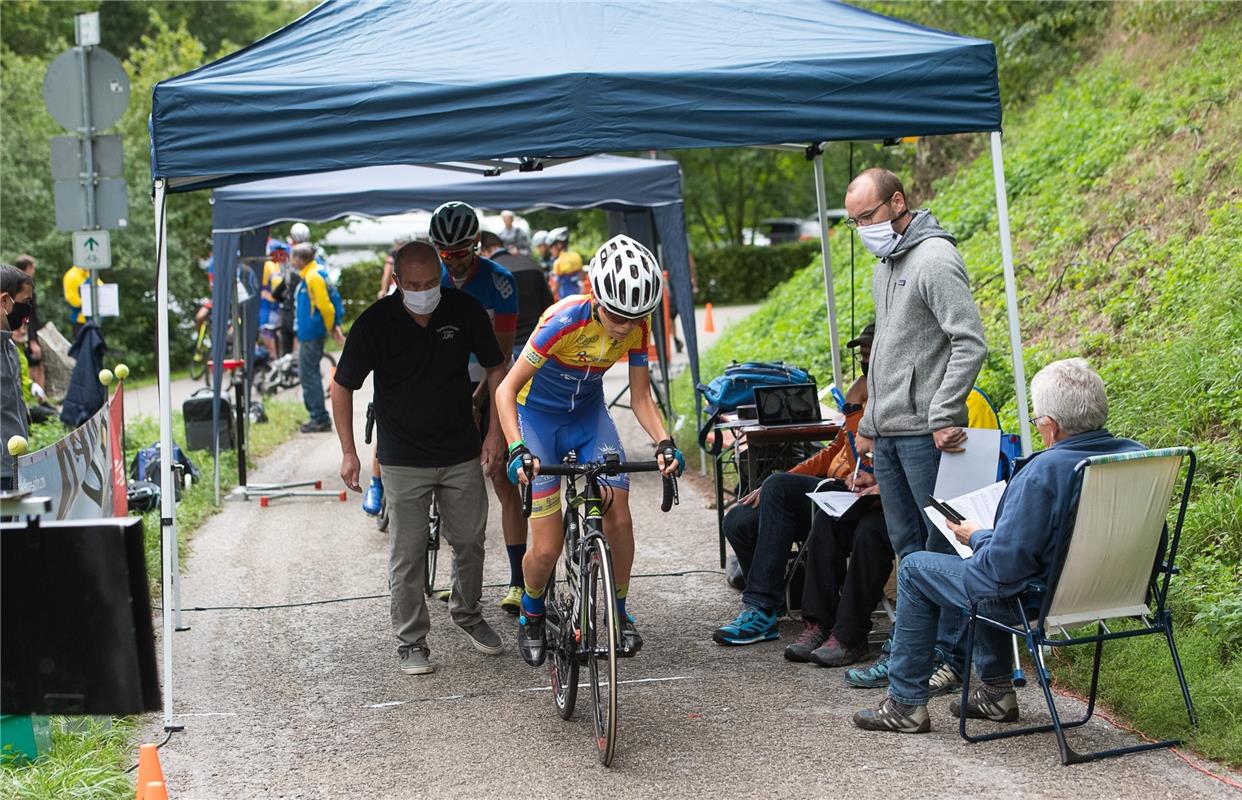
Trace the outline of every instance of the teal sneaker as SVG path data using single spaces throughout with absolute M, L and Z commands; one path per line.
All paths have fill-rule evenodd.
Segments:
M 843 679 L 846 685 L 855 688 L 873 689 L 887 687 L 889 683 L 888 673 L 889 669 L 889 654 L 886 648 L 874 663 L 868 667 L 848 670 L 844 673 Z
M 717 644 L 734 646 L 751 644 L 778 639 L 779 635 L 776 616 L 757 608 L 744 606 L 736 618 L 731 622 L 715 630 L 712 634 L 712 638 Z

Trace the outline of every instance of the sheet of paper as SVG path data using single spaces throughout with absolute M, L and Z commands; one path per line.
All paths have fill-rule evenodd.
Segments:
M 996 429 L 986 429 L 966 428 L 967 438 L 962 453 L 941 453 L 934 495 L 942 499 L 960 496 L 992 484 L 996 480 L 999 457 L 1000 431 Z M 917 498 L 918 502 L 925 502 L 925 498 Z
M 995 522 L 995 514 L 1006 485 L 1005 481 L 998 481 L 988 486 L 955 498 L 945 500 L 948 505 L 968 519 L 980 522 L 985 529 L 991 529 Z M 961 543 L 947 526 L 944 516 L 928 505 L 924 511 L 933 524 L 946 538 L 963 559 L 972 557 L 974 551 L 968 546 Z
M 847 491 L 823 491 L 819 492 L 806 493 L 808 497 L 814 501 L 824 513 L 835 518 L 839 518 L 844 514 L 859 500 L 859 496 Z
M 114 317 L 119 316 L 119 288 L 117 284 L 101 284 L 98 288 L 101 312 L 101 316 L 108 317 Z M 88 317 L 92 316 L 92 308 L 89 287 L 84 287 L 81 293 L 83 313 Z

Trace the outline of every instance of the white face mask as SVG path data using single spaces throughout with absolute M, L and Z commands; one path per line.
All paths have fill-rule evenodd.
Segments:
M 892 253 L 901 239 L 901 235 L 894 231 L 891 220 L 856 228 L 865 248 L 878 258 L 884 258 Z
M 402 290 L 404 306 L 412 313 L 419 315 L 429 315 L 434 311 L 441 299 L 441 287 L 438 285 L 433 288 L 425 291 Z

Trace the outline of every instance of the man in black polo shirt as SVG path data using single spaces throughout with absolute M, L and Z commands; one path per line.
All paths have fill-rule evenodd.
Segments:
M 483 305 L 463 291 L 441 287 L 441 267 L 437 252 L 426 243 L 410 242 L 397 251 L 393 273 L 399 290 L 373 303 L 354 322 L 337 367 L 332 401 L 343 457 L 340 475 L 348 488 L 360 492 L 360 466 L 352 428 L 354 391 L 374 372 L 374 403 L 378 429 L 377 453 L 389 508 L 391 614 L 401 670 L 408 675 L 434 672 L 425 638 L 430 628 L 424 593 L 429 514 L 433 493 L 438 501 L 442 536 L 453 548 L 455 559 L 449 613 L 479 651 L 494 655 L 502 650 L 501 640 L 483 618 L 480 599 L 488 502 L 482 474 L 502 467 L 502 441 L 493 403 L 489 434 L 483 443 L 473 418 L 468 364 L 471 352 L 485 369 L 489 392 L 493 394 L 504 374 L 504 360 Z

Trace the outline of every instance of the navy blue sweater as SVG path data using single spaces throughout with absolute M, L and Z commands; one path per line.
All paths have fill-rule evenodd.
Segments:
M 966 563 L 965 586 L 968 596 L 975 601 L 1017 596 L 1033 579 L 1046 583 L 1058 543 L 1065 534 L 1060 528 L 1066 505 L 1072 502 L 1071 485 L 1074 467 L 1085 458 L 1147 449 L 1136 441 L 1114 437 L 1106 430 L 1102 429 L 1069 437 L 1032 456 L 1007 486 L 1000 500 L 993 530 L 982 529 L 973 533 L 968 543 L 975 553 Z

